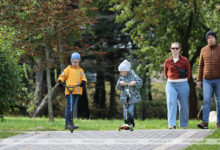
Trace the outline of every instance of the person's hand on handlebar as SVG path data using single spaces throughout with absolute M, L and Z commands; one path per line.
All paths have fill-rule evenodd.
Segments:
M 61 82 L 59 79 L 58 83 L 58 87 L 62 88 L 63 86 L 62 80 Z
M 80 85 L 81 87 L 85 87 L 86 81 L 82 80 L 82 81 Z
M 132 81 L 127 85 L 130 86 L 135 86 L 136 85 L 136 81 Z
M 123 86 L 127 85 L 126 84 L 124 81 L 120 81 L 120 85 Z

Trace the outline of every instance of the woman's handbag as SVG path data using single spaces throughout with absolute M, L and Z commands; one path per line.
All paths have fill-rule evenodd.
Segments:
M 189 73 L 185 70 L 179 68 L 179 67 L 174 64 L 175 67 L 177 68 L 179 75 L 180 78 L 186 78 L 188 74 Z

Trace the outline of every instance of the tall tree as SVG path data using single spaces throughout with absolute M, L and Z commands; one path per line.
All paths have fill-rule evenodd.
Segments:
M 46 61 L 38 62 L 38 64 L 43 64 L 37 67 L 42 67 L 41 70 L 47 69 L 48 71 L 51 69 L 56 67 L 59 60 L 63 61 L 63 57 L 66 57 L 70 53 L 62 51 L 64 48 L 70 50 L 81 50 L 75 43 L 80 39 L 80 35 L 88 25 L 96 20 L 88 15 L 88 11 L 92 11 L 93 8 L 89 6 L 92 1 L 90 0 L 82 0 L 76 3 L 68 0 L 31 0 L 25 1 L 15 0 L 11 0 L 7 1 L 5 0 L 0 3 L 1 13 L 1 25 L 11 26 L 15 27 L 19 39 L 21 39 L 17 46 L 19 47 L 23 46 L 27 52 L 33 59 L 31 60 L 43 60 L 38 58 L 39 57 L 45 56 L 45 51 L 47 45 L 50 49 L 51 53 L 49 58 L 54 61 L 50 62 L 45 58 L 43 59 Z M 59 58 L 59 51 L 63 54 L 61 58 Z M 44 55 L 37 55 L 40 53 Z M 51 81 L 46 82 L 49 83 L 51 84 Z M 70 40 L 66 38 L 72 38 Z M 47 80 L 49 80 L 49 74 Z M 52 89 L 49 86 L 48 89 Z M 51 98 L 51 95 L 47 97 Z M 40 103 L 39 107 L 42 106 Z M 58 59 L 58 61 L 54 60 Z M 35 62 L 32 64 L 36 64 Z

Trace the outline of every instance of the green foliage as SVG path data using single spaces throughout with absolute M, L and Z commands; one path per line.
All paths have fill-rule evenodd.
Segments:
M 163 118 L 163 119 L 167 117 L 167 106 L 166 101 L 147 101 L 146 104 L 146 111 L 145 109 L 146 114 L 146 118 L 161 118 L 159 119 Z
M 150 71 L 155 70 L 161 70 L 160 66 L 169 55 L 169 47 L 172 42 L 177 41 L 182 44 L 182 51 L 183 55 L 192 59 L 198 47 L 204 46 L 207 42 L 203 40 L 206 32 L 209 28 L 219 33 L 220 26 L 219 11 L 215 8 L 218 4 L 218 0 L 205 1 L 201 0 L 196 1 L 194 0 L 187 1 L 183 0 L 166 1 L 162 0 L 154 0 L 156 1 L 148 0 L 111 0 L 110 3 L 113 7 L 112 6 L 111 10 L 117 12 L 116 22 L 121 23 L 125 23 L 126 27 L 122 30 L 130 33 L 132 39 L 139 49 L 137 52 L 139 59 L 143 62 L 145 67 L 150 69 Z
M 18 90 L 22 87 L 21 80 L 21 68 L 18 64 L 19 58 L 22 53 L 22 51 L 18 49 L 13 48 L 14 36 L 15 32 L 10 28 L 4 27 L 0 27 L 0 84 L 0 115 L 2 115 L 7 112 L 10 111 L 10 107 L 15 104 L 15 100 L 14 97 L 17 93 Z

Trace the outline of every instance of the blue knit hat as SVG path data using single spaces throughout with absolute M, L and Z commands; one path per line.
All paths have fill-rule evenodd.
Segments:
M 78 59 L 80 62 L 81 59 L 80 54 L 77 52 L 73 52 L 75 53 L 72 53 L 70 61 L 72 62 L 74 59 Z

